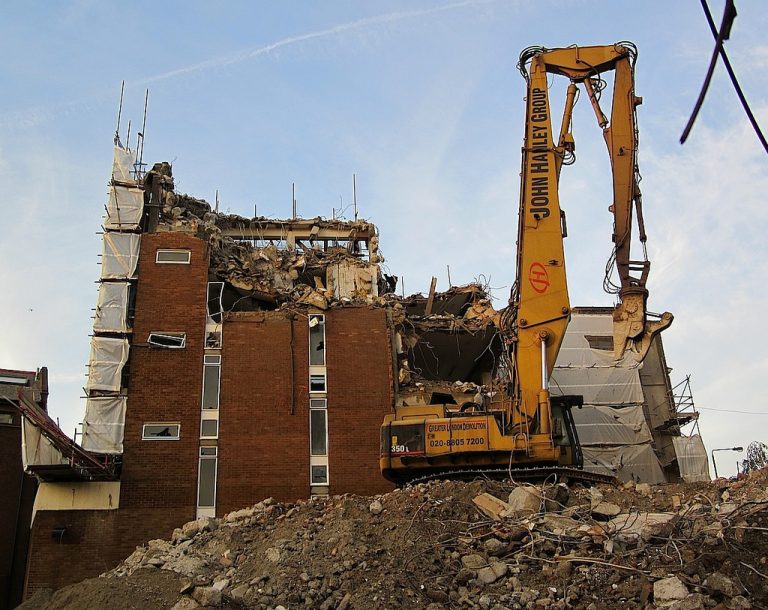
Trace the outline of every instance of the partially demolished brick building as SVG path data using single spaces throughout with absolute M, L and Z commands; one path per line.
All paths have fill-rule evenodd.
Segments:
M 378 469 L 380 424 L 395 404 L 453 400 L 459 404 L 479 394 L 494 396 L 503 352 L 500 316 L 483 287 L 475 284 L 404 298 L 393 294 L 397 279 L 382 273 L 377 227 L 365 221 L 248 218 L 217 213 L 205 202 L 175 192 L 171 168 L 166 162 L 137 177 L 132 152 L 116 147 L 105 220 L 100 282 L 86 389 L 88 396 L 80 451 L 59 438 L 42 415 L 28 412 L 39 431 L 36 442 L 59 454 L 55 464 L 29 464 L 42 482 L 36 501 L 26 591 L 60 586 L 106 571 L 147 539 L 170 536 L 174 528 L 198 516 L 218 516 L 271 496 L 288 501 L 314 494 L 376 494 L 392 489 Z

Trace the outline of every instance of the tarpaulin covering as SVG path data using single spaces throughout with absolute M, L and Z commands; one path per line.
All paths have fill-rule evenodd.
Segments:
M 82 447 L 89 451 L 106 454 L 115 454 L 123 452 L 123 444 L 127 397 L 92 397 L 87 400 L 85 417 L 83 425 Z
M 120 229 L 129 230 L 138 228 L 143 211 L 144 201 L 144 193 L 142 189 L 120 186 L 111 186 L 109 190 L 109 196 L 106 208 L 105 224 L 105 228 L 110 229 Z
M 62 454 L 46 437 L 42 435 L 40 428 L 26 418 L 22 416 L 22 458 L 23 466 L 25 470 L 30 466 L 68 464 L 67 460 Z
M 101 263 L 101 279 L 132 279 L 136 277 L 141 236 L 137 234 L 126 234 L 107 231 L 103 236 L 103 251 Z
M 91 351 L 89 361 L 89 373 L 86 388 L 92 390 L 119 391 L 121 386 L 121 372 L 128 358 L 129 344 L 127 339 L 117 339 L 94 336 L 91 341 Z
M 119 182 L 128 183 L 135 182 L 133 173 L 134 169 L 135 153 L 119 146 L 115 146 L 114 149 L 112 173 L 112 180 Z
M 587 406 L 571 410 L 576 427 L 580 443 L 584 446 L 591 445 L 635 445 L 653 442 L 652 435 L 647 425 L 641 404 L 619 408 L 615 408 L 604 406 Z
M 100 285 L 94 322 L 94 330 L 104 332 L 127 332 L 127 315 L 128 293 L 129 284 L 125 282 L 104 282 Z
M 585 404 L 617 406 L 629 404 L 641 404 L 645 400 L 637 369 L 629 369 L 617 367 L 604 367 L 596 368 L 584 367 L 562 368 L 556 367 L 551 376 L 551 389 L 553 394 L 583 395 Z
M 689 437 L 673 437 L 673 442 L 681 477 L 687 482 L 695 482 L 710 481 L 707 452 L 699 435 L 693 435 Z
M 612 348 L 612 317 L 608 315 L 574 315 L 568 327 L 551 378 L 551 389 L 554 394 L 583 395 L 585 404 L 616 406 L 630 404 L 641 404 L 645 401 L 638 366 L 631 354 L 618 361 L 614 360 Z M 609 349 L 597 349 L 591 345 L 600 345 Z
M 589 472 L 613 475 L 623 482 L 631 480 L 653 484 L 660 484 L 666 481 L 660 464 L 650 444 L 643 445 L 608 447 L 583 447 L 584 463 L 584 469 Z

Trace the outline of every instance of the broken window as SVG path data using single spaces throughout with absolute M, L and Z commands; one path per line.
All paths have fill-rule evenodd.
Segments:
M 310 408 L 310 450 L 312 456 L 323 456 L 327 455 L 327 410 L 323 408 L 318 409 Z
M 201 422 L 201 438 L 209 439 L 213 439 L 218 438 L 218 419 L 203 419 Z
M 178 332 L 151 332 L 149 335 L 148 342 L 150 346 L 157 347 L 175 349 L 180 349 L 185 347 L 186 337 L 186 333 Z
M 325 359 L 325 316 L 320 314 L 311 314 L 309 317 L 309 364 L 312 366 L 322 366 L 326 364 Z
M 223 307 L 222 302 L 222 298 L 224 286 L 224 282 L 208 282 L 207 299 L 207 311 L 208 317 L 212 319 L 215 323 L 220 323 L 222 319 Z
M 325 374 L 310 374 L 310 392 L 326 392 L 326 378 Z
M 313 465 L 311 468 L 311 485 L 328 485 L 328 469 L 327 465 Z
M 216 496 L 217 460 L 217 447 L 200 447 L 199 460 L 198 494 L 197 503 L 198 508 L 214 508 Z
M 222 331 L 207 331 L 206 334 L 205 349 L 222 349 Z
M 180 440 L 180 423 L 148 423 L 143 425 L 142 440 Z
M 191 250 L 158 250 L 156 254 L 156 262 L 166 264 L 189 264 L 191 259 Z
M 591 349 L 594 349 L 612 352 L 614 350 L 613 337 L 612 335 L 584 335 L 584 337 L 587 341 Z
M 204 359 L 202 409 L 219 409 L 220 380 L 221 362 L 221 356 L 204 355 Z

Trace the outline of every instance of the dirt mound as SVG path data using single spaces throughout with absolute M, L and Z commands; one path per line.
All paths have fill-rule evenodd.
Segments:
M 140 548 L 111 572 L 25 603 L 23 609 L 170 608 L 177 610 L 200 607 L 284 609 L 453 608 L 600 609 L 669 607 L 675 610 L 706 608 L 763 608 L 768 606 L 768 469 L 740 480 L 686 485 L 566 488 L 552 483 L 535 486 L 486 481 L 424 483 L 372 498 L 344 495 L 285 504 L 269 499 L 219 519 L 202 518 L 176 530 L 171 541 L 155 540 Z

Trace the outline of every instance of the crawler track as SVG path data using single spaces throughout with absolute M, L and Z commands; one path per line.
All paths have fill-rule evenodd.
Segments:
M 447 479 L 454 480 L 472 480 L 477 478 L 502 479 L 510 478 L 514 481 L 541 481 L 554 476 L 558 482 L 602 483 L 617 484 L 618 480 L 610 475 L 605 475 L 568 467 L 531 467 L 529 468 L 518 468 L 511 470 L 505 468 L 458 470 L 447 469 L 423 475 L 399 484 L 403 485 L 410 485 L 433 480 Z

